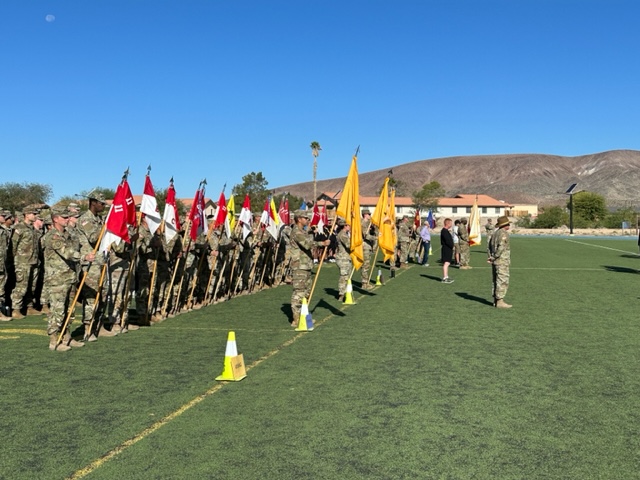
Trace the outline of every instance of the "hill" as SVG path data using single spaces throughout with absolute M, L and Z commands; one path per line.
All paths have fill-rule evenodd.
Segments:
M 640 151 L 630 150 L 615 150 L 600 153 L 572 157 L 538 154 L 517 154 L 462 156 L 416 161 L 369 172 L 360 172 L 360 191 L 362 195 L 377 196 L 389 169 L 393 168 L 393 177 L 399 182 L 398 195 L 409 196 L 428 182 L 435 180 L 441 184 L 449 197 L 461 193 L 482 193 L 510 203 L 536 203 L 541 205 L 560 204 L 567 202 L 565 197 L 557 192 L 564 192 L 571 183 L 579 183 L 578 189 L 598 193 L 606 198 L 608 207 L 631 206 L 640 208 L 640 195 L 637 190 L 640 183 Z M 309 199 L 313 196 L 313 182 L 306 182 L 275 188 L 276 193 L 286 192 Z M 317 191 L 338 191 L 344 187 L 345 177 L 317 181 Z

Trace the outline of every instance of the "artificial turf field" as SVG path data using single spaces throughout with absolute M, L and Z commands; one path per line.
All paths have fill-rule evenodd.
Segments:
M 359 289 L 359 273 L 354 274 L 354 305 L 342 305 L 336 301 L 337 266 L 324 265 L 310 306 L 317 325 L 313 332 L 296 333 L 286 321 L 291 288 L 285 285 L 179 316 L 155 326 L 93 343 L 67 353 L 49 352 L 42 316 L 0 324 L 0 479 L 486 479 L 593 479 L 640 478 L 640 328 L 638 316 L 640 259 L 636 240 L 513 237 L 511 284 L 506 300 L 515 307 L 507 311 L 491 308 L 490 274 L 484 246 L 472 248 L 472 271 L 450 270 L 455 283 L 442 285 L 436 240 L 430 268 L 411 265 L 391 280 L 383 266 L 384 285 L 367 294 Z M 244 356 L 249 376 L 240 382 L 220 383 L 213 379 L 222 372 L 228 330 L 235 330 L 238 349 Z

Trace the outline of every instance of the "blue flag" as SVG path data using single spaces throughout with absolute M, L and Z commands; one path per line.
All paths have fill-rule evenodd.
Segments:
M 305 201 L 303 200 L 301 205 L 299 209 L 301 210 L 305 210 L 307 209 L 307 205 Z
M 427 220 L 431 229 L 435 228 L 436 224 L 433 214 L 433 213 L 431 209 L 429 209 L 427 216 Z

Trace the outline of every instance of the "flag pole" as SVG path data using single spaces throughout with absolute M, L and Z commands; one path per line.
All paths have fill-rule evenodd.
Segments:
M 325 245 L 318 265 L 318 268 L 315 274 L 314 279 L 307 303 L 310 305 L 312 296 L 314 292 L 315 288 L 326 254 L 329 245 Z M 337 221 L 332 222 L 332 227 L 329 234 L 329 238 L 333 234 Z

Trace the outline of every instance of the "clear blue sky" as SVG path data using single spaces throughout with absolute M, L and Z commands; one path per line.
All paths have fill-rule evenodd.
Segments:
M 251 171 L 262 172 L 272 187 L 312 180 L 311 140 L 324 147 L 318 159 L 318 180 L 346 176 L 354 149 L 360 144 L 359 171 L 364 172 L 423 159 L 460 155 L 512 153 L 546 153 L 572 156 L 614 149 L 639 149 L 640 75 L 640 3 L 636 0 L 262 0 L 49 0 L 3 0 L 0 8 L 0 181 L 50 183 L 56 198 L 100 186 L 114 188 L 128 166 L 133 193 L 140 193 L 148 163 L 155 188 L 165 188 L 173 175 L 179 197 L 191 197 L 201 178 L 208 178 L 207 196 L 216 197 L 226 181 L 228 191 Z

